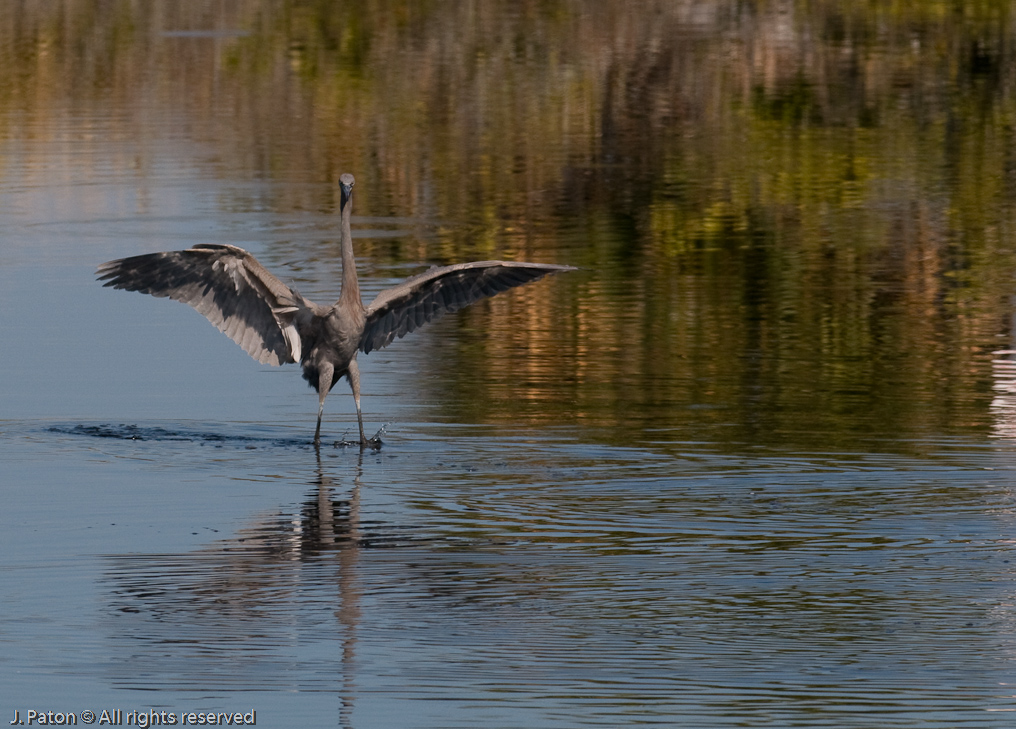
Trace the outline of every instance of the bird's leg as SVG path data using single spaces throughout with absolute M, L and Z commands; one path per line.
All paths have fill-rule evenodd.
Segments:
M 357 414 L 360 437 L 360 444 L 363 448 L 368 445 L 368 441 L 365 435 L 363 425 L 360 402 L 359 377 L 358 367 L 356 361 L 352 360 L 349 364 L 347 371 L 347 378 L 350 384 L 352 391 Z
M 333 366 L 327 362 L 323 362 L 319 368 L 319 379 L 317 388 L 319 396 L 319 408 L 317 420 L 317 424 L 314 439 L 314 446 L 320 445 L 320 433 L 324 402 L 327 395 L 332 385 L 332 378 L 334 371 Z
M 325 401 L 321 397 L 319 404 L 319 409 L 317 418 L 317 422 L 313 444 L 316 446 L 320 446 L 320 431 L 323 412 L 323 403 Z

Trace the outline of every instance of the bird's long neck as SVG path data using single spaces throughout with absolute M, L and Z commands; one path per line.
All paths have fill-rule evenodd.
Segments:
M 351 220 L 352 198 L 344 195 L 341 204 L 341 231 L 340 235 L 342 272 L 342 283 L 339 302 L 347 303 L 362 306 L 359 288 L 352 242 L 351 227 Z

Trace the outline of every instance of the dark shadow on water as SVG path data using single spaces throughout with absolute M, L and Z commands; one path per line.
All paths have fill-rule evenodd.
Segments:
M 169 429 L 157 426 L 147 427 L 130 424 L 104 424 L 92 425 L 78 424 L 71 426 L 53 426 L 46 429 L 47 432 L 67 435 L 118 440 L 166 442 L 195 442 L 203 444 L 227 445 L 232 444 L 245 447 L 258 446 L 266 446 L 282 448 L 314 448 L 311 438 L 303 438 L 242 435 L 195 431 L 179 428 Z M 349 440 L 344 436 L 338 440 L 325 442 L 322 447 L 337 448 L 360 447 L 359 441 Z M 369 441 L 369 449 L 377 451 L 383 444 L 381 437 L 391 423 L 385 423 Z
M 90 425 L 78 424 L 71 426 L 55 426 L 47 428 L 47 432 L 69 435 L 119 440 L 193 442 L 218 444 L 255 445 L 267 445 L 284 448 L 310 448 L 312 444 L 310 438 L 293 438 L 266 436 L 254 436 L 195 431 L 179 428 L 147 427 L 128 424 L 106 424 Z

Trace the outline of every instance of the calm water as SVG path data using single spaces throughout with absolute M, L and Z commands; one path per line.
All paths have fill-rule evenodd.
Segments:
M 1016 347 L 1013 322 L 1016 287 L 1016 27 L 1008 4 L 873 9 L 866 4 L 616 3 L 306 5 L 298 2 L 140 3 L 69 0 L 0 8 L 0 494 L 0 717 L 33 711 L 256 711 L 258 726 L 424 727 L 733 726 L 1010 727 L 1016 706 Z M 565 263 L 583 268 L 467 309 L 360 361 L 367 429 L 386 428 L 380 453 L 330 445 L 355 433 L 355 412 L 344 382 L 326 402 L 326 448 L 310 447 L 317 401 L 295 369 L 260 366 L 186 306 L 100 287 L 95 265 L 118 256 L 208 242 L 242 245 L 312 300 L 339 293 L 335 176 L 345 170 L 357 175 L 355 237 L 364 297 L 430 264 L 498 257 Z

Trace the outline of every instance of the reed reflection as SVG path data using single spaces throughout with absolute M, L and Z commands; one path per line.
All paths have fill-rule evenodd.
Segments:
M 991 403 L 991 411 L 993 418 L 993 435 L 999 438 L 1016 439 L 1016 296 L 1013 296 L 1013 313 L 1009 322 L 1008 347 L 993 352 L 992 368 L 994 396 Z
M 1009 120 L 1016 116 L 1016 32 L 1009 3 L 987 2 L 952 12 L 937 2 L 872 8 L 854 3 L 624 2 L 562 3 L 520 12 L 517 3 L 407 5 L 399 0 L 345 6 L 287 2 L 135 4 L 68 0 L 62 3 L 22 3 L 0 9 L 0 58 L 10 70 L 0 84 L 10 115 L 0 114 L 0 139 L 14 140 L 0 162 L 42 169 L 68 137 L 89 139 L 79 177 L 90 182 L 107 173 L 135 176 L 142 190 L 154 177 L 159 144 L 101 143 L 187 137 L 211 151 L 200 163 L 202 173 L 235 182 L 217 201 L 222 212 L 266 216 L 278 258 L 290 258 L 292 215 L 330 217 L 339 203 L 330 184 L 338 169 L 363 170 L 373 187 L 361 190 L 362 212 L 376 219 L 442 221 L 422 233 L 363 237 L 362 262 L 375 275 L 387 268 L 498 258 L 558 261 L 580 266 L 590 273 L 533 294 L 527 306 L 495 301 L 443 329 L 441 367 L 460 376 L 419 378 L 442 416 L 462 422 L 581 424 L 588 434 L 613 441 L 697 439 L 853 450 L 870 437 L 909 440 L 940 432 L 980 437 L 991 429 L 991 358 L 999 321 L 1008 317 L 1016 262 L 1016 163 Z M 339 256 L 327 233 L 313 234 L 307 277 L 320 276 Z M 71 109 L 80 127 L 61 126 Z

